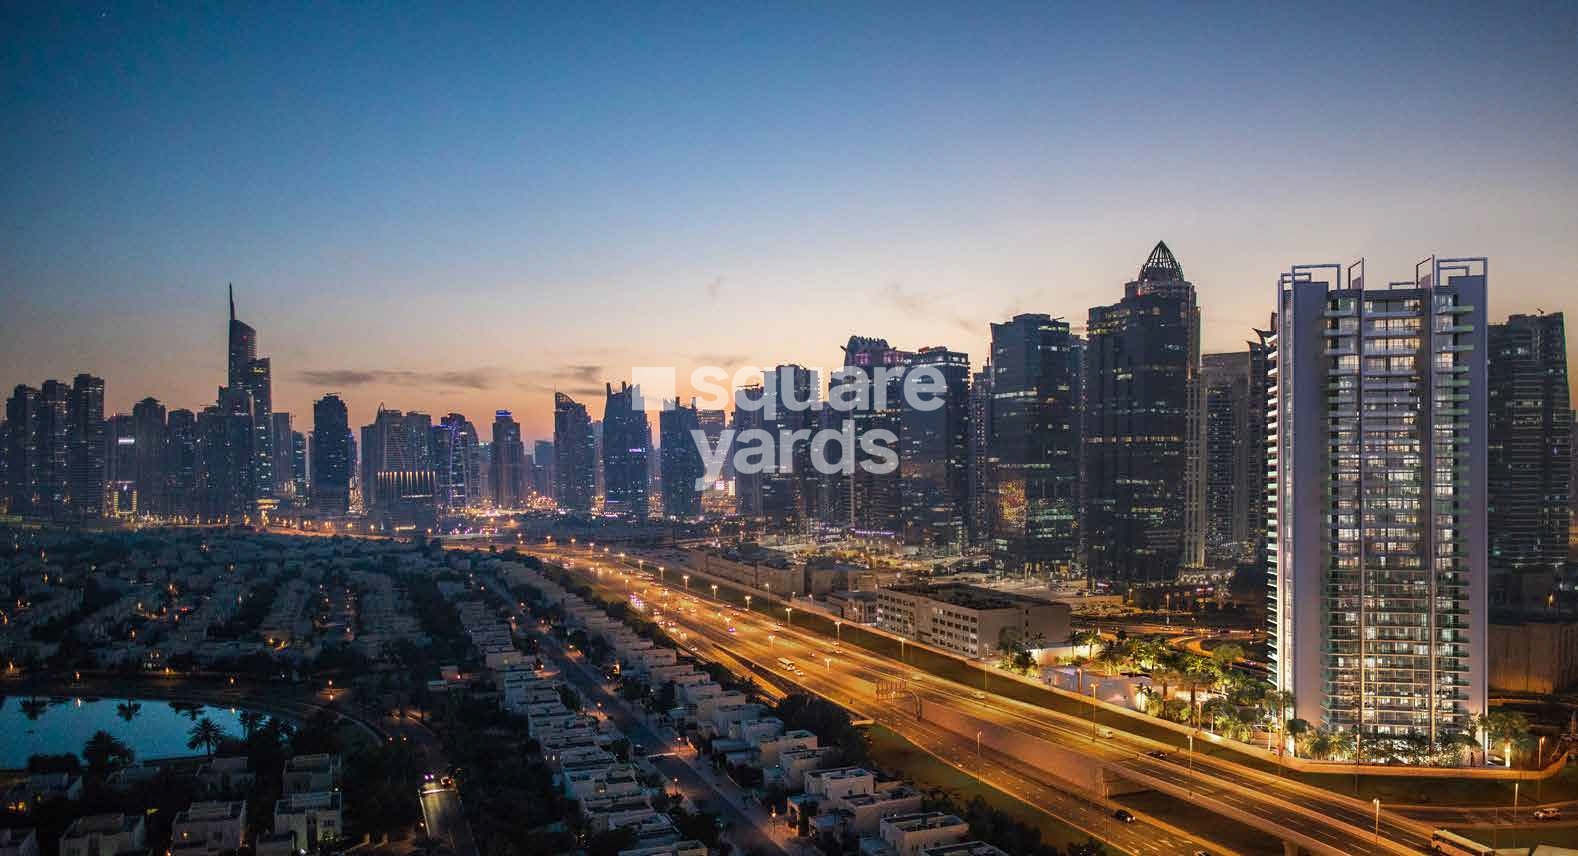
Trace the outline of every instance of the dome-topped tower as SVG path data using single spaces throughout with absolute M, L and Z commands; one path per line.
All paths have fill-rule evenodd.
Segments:
M 1139 272 L 1138 282 L 1161 282 L 1183 280 L 1184 276 L 1181 266 L 1164 241 L 1159 241 L 1155 246 Z

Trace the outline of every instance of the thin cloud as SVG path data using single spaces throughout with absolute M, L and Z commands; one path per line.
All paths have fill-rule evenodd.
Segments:
M 885 306 L 908 316 L 929 321 L 942 321 L 966 333 L 979 333 L 981 325 L 977 321 L 948 312 L 947 302 L 935 296 L 913 290 L 898 282 L 891 282 L 881 290 L 880 298 Z
M 504 372 L 498 368 L 485 367 L 465 370 L 423 371 L 404 369 L 337 369 L 303 370 L 296 375 L 299 379 L 312 385 L 344 388 L 380 384 L 484 390 L 496 387 L 504 376 Z

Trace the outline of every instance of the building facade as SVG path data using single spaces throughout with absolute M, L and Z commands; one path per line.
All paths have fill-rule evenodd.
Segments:
M 605 485 L 604 512 L 642 519 L 648 514 L 649 462 L 651 447 L 651 432 L 646 414 L 639 404 L 639 391 L 622 381 L 620 390 L 614 390 L 611 383 L 606 385 L 606 395 L 603 419 L 603 464 Z
M 971 658 L 989 659 L 997 657 L 1004 648 L 1020 643 L 1042 645 L 1062 642 L 1068 636 L 1071 610 L 1067 604 L 1008 594 L 987 588 L 960 584 L 946 584 L 941 586 L 907 585 L 879 588 L 877 594 L 877 625 L 882 629 Z
M 1563 314 L 1513 315 L 1505 323 L 1489 325 L 1488 439 L 1489 447 L 1489 560 L 1492 605 L 1518 611 L 1549 609 L 1567 560 L 1571 510 L 1568 493 L 1572 451 L 1572 419 Z
M 585 513 L 591 510 L 596 484 L 597 461 L 595 440 L 589 415 L 585 406 L 564 393 L 555 393 L 553 456 L 554 497 L 561 508 L 571 511 Z
M 705 474 L 701 451 L 691 432 L 701 430 L 697 407 L 675 401 L 667 404 L 659 416 L 661 479 L 664 516 L 681 519 L 698 517 L 702 511 L 701 501 L 702 489 L 696 484 Z
M 1204 391 L 1199 381 L 1200 314 L 1193 287 L 1165 243 L 1158 243 L 1119 303 L 1090 309 L 1087 331 L 1084 426 L 1084 532 L 1088 569 L 1094 578 L 1128 583 L 1174 579 L 1180 567 L 1203 565 L 1205 536 Z
M 312 474 L 310 480 L 311 507 L 316 513 L 332 517 L 343 516 L 348 512 L 350 503 L 351 477 L 355 464 L 346 404 L 336 395 L 330 393 L 314 403 L 314 420 L 311 444 L 310 465 Z
M 990 430 L 988 465 L 991 471 L 992 550 L 996 564 L 1003 569 L 1047 573 L 1068 571 L 1076 561 L 1079 538 L 1082 369 L 1085 347 L 1064 321 L 1042 314 L 1024 314 L 992 327 Z
M 1355 731 L 1363 739 L 1415 735 L 1433 739 L 1472 731 L 1473 717 L 1486 711 L 1487 655 L 1487 344 L 1485 259 L 1431 259 L 1421 263 L 1413 280 L 1373 289 L 1363 279 L 1363 264 L 1295 266 L 1278 282 L 1268 440 L 1272 494 L 1268 502 L 1270 663 L 1275 686 L 1296 696 L 1295 716 L 1328 728 Z
M 967 542 L 970 489 L 971 429 L 970 366 L 967 354 L 940 347 L 927 347 L 912 354 L 909 365 L 912 373 L 923 367 L 936 371 L 942 383 L 928 392 L 921 392 L 919 384 L 912 384 L 917 394 L 902 396 L 899 438 L 900 513 L 899 526 L 905 543 L 951 552 L 960 551 Z

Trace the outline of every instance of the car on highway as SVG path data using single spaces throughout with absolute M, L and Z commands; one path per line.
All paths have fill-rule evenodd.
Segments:
M 1559 808 L 1552 806 L 1537 808 L 1533 813 L 1534 820 L 1552 820 L 1561 818 L 1561 812 Z
M 1110 738 L 1114 737 L 1115 732 L 1109 727 L 1101 726 L 1103 727 L 1098 728 L 1098 732 L 1101 737 L 1110 739 Z
M 1137 819 L 1129 810 L 1120 808 L 1114 812 L 1113 817 L 1117 820 L 1123 823 L 1134 823 Z
M 986 693 L 980 690 L 972 691 L 972 697 L 977 700 L 985 700 L 986 696 Z
M 733 634 L 737 632 L 735 627 L 732 625 L 730 625 L 727 630 L 728 633 Z
M 1151 750 L 1151 751 L 1144 753 L 1149 757 L 1157 759 L 1164 759 L 1168 757 L 1169 753 L 1163 750 Z

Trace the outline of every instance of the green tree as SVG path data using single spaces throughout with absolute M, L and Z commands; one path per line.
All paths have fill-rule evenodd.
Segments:
M 207 755 L 212 756 L 214 750 L 226 736 L 221 727 L 210 718 L 205 717 L 195 723 L 189 731 L 189 737 L 187 743 L 188 749 L 204 748 Z
M 100 730 L 95 732 L 85 744 L 82 755 L 89 769 L 95 772 L 102 772 L 130 764 L 135 758 L 135 753 L 128 745 L 108 732 Z
M 265 718 L 263 714 L 256 711 L 246 710 L 241 712 L 238 718 L 239 722 L 243 729 L 243 734 L 246 739 L 250 739 L 252 736 L 262 724 Z
M 139 715 L 141 708 L 140 704 L 133 700 L 128 700 L 117 705 L 117 713 L 120 718 L 129 723 Z

